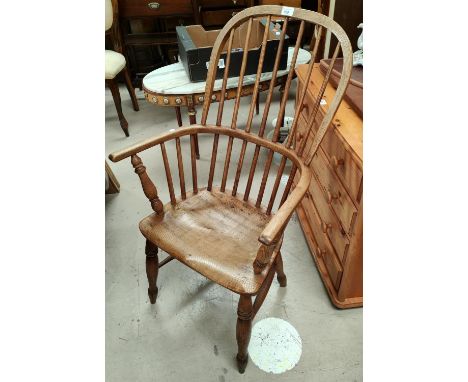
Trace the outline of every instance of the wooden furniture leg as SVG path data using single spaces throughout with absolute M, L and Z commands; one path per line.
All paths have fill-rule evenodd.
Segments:
M 188 109 L 189 121 L 190 125 L 193 125 L 197 123 L 196 120 L 196 110 L 195 110 L 193 101 L 192 97 L 188 97 L 187 99 L 188 103 Z M 194 135 L 194 139 L 196 158 L 200 159 L 199 149 L 198 140 L 198 135 L 196 134 Z
M 280 287 L 286 287 L 287 285 L 287 279 L 283 269 L 283 262 L 281 253 L 278 253 L 276 260 L 276 267 L 277 279 L 280 285 Z
M 260 94 L 258 94 L 256 100 L 256 115 L 260 114 L 259 113 L 259 102 Z
M 248 360 L 248 347 L 250 340 L 252 324 L 253 314 L 252 300 L 250 295 L 240 295 L 237 313 L 238 315 L 236 330 L 236 337 L 238 345 L 238 352 L 236 357 L 237 361 L 238 369 L 241 374 L 244 373 Z
M 111 194 L 118 193 L 120 192 L 120 185 L 112 170 L 108 164 L 106 160 L 105 163 L 105 169 L 107 177 L 108 177 L 109 185 L 108 189 L 104 192 L 107 194 Z
M 181 127 L 182 127 L 182 122 L 181 111 L 179 106 L 177 106 L 175 107 L 177 122 L 178 122 L 178 126 Z
M 159 266 L 158 265 L 158 247 L 148 240 L 147 239 L 145 248 L 146 260 L 146 269 L 147 277 L 149 285 L 148 290 L 148 294 L 151 304 L 155 304 L 158 292 L 158 289 L 156 285 L 158 273 Z
M 128 68 L 126 66 L 123 70 L 124 77 L 126 86 L 128 91 L 131 98 L 132 104 L 135 111 L 139 111 L 139 107 L 135 92 L 135 90 L 133 86 L 128 72 Z
M 122 112 L 121 103 L 120 93 L 116 81 L 113 79 L 107 79 L 106 82 L 107 85 L 111 91 L 119 119 L 121 127 L 127 137 L 129 136 L 128 127 L 128 123 L 124 116 Z

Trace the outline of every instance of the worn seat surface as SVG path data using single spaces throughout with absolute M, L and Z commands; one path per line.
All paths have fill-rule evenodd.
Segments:
M 252 266 L 260 245 L 258 237 L 272 216 L 266 215 L 260 210 L 243 201 L 215 189 L 210 192 L 204 189 L 173 206 L 169 203 L 164 207 L 165 215 L 161 217 L 154 214 L 148 216 L 140 222 L 140 229 L 145 237 L 163 250 L 201 274 L 221 285 L 237 293 L 246 294 L 256 294 L 262 284 L 276 257 L 276 250 L 270 261 L 260 274 L 255 274 Z

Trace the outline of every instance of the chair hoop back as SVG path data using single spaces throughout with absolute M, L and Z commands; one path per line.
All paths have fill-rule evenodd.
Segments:
M 352 67 L 352 49 L 350 41 L 342 27 L 329 17 L 309 10 L 272 5 L 251 7 L 244 10 L 232 17 L 219 34 L 214 44 L 211 55 L 206 84 L 201 124 L 206 125 L 215 80 L 221 53 L 227 50 L 227 58 L 224 71 L 223 83 L 216 123 L 219 127 L 222 116 L 227 77 L 229 70 L 231 48 L 234 32 L 243 22 L 248 24 L 245 42 L 245 48 L 240 73 L 235 107 L 231 128 L 236 128 L 236 122 L 246 65 L 248 45 L 251 31 L 252 20 L 259 17 L 267 19 L 267 26 L 273 20 L 283 19 L 283 24 L 269 91 L 265 107 L 264 116 L 259 132 L 259 136 L 263 136 L 271 101 L 271 94 L 277 78 L 279 60 L 284 48 L 288 23 L 292 20 L 301 20 L 300 27 L 291 63 L 291 69 L 287 79 L 276 127 L 272 140 L 277 141 L 285 110 L 289 88 L 294 75 L 294 68 L 298 52 L 304 32 L 306 22 L 315 25 L 313 36 L 310 46 L 312 58 L 309 64 L 306 83 L 308 83 L 316 57 L 319 44 L 325 38 L 327 30 L 338 40 L 328 72 L 320 89 L 320 97 L 317 101 L 307 130 L 310 130 L 315 121 L 321 100 L 337 57 L 341 48 L 343 60 L 343 67 L 341 77 L 334 97 L 318 129 L 311 147 L 304 153 L 305 147 L 299 147 L 297 151 L 300 156 L 306 156 L 305 161 L 308 164 L 318 148 L 338 108 L 350 79 Z M 299 115 L 303 108 L 306 90 L 305 88 L 296 103 L 296 110 L 287 143 L 288 148 L 292 147 Z M 253 97 L 258 97 L 260 76 L 265 54 L 265 44 L 268 32 L 266 27 L 260 55 L 256 82 Z M 252 120 L 254 99 L 245 131 L 249 132 Z M 303 143 L 308 140 L 304 138 Z

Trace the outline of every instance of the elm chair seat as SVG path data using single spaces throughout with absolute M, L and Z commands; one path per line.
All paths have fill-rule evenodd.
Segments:
M 259 209 L 238 199 L 230 197 L 225 193 L 215 189 L 210 192 L 205 189 L 181 201 L 175 207 L 169 203 L 164 206 L 165 214 L 163 219 L 153 213 L 140 222 L 140 229 L 143 235 L 169 254 L 194 270 L 236 293 L 247 294 L 257 294 L 275 260 L 277 251 L 272 256 L 269 263 L 259 274 L 255 274 L 252 266 L 261 245 L 258 238 L 272 216 L 266 215 Z
M 110 50 L 105 50 L 105 79 L 112 79 L 125 68 L 126 62 L 125 57 L 121 54 L 117 52 Z

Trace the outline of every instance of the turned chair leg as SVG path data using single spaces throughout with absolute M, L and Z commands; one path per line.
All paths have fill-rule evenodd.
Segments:
M 128 72 L 128 68 L 126 66 L 123 70 L 124 77 L 126 86 L 128 91 L 131 98 L 132 104 L 135 111 L 139 111 L 139 107 L 134 88 L 131 81 L 130 76 Z
M 128 127 L 128 123 L 124 116 L 122 112 L 121 103 L 120 93 L 116 81 L 113 79 L 109 79 L 105 81 L 107 85 L 111 91 L 119 119 L 121 127 L 127 137 L 129 136 Z
M 151 304 L 155 304 L 158 292 L 158 289 L 156 285 L 158 274 L 158 268 L 159 270 L 158 261 L 158 247 L 156 246 L 147 239 L 145 248 L 146 260 L 146 271 L 149 285 L 148 290 L 148 294 Z
M 241 374 L 244 373 L 248 360 L 248 347 L 250 340 L 252 324 L 253 313 L 253 309 L 251 296 L 247 295 L 241 295 L 239 301 L 237 314 L 238 314 L 237 324 L 236 329 L 236 337 L 238 345 L 237 361 L 238 369 Z
M 281 254 L 281 252 L 277 254 L 276 261 L 276 265 L 277 279 L 280 285 L 280 287 L 286 287 L 287 283 L 287 279 L 283 269 L 283 262 Z

